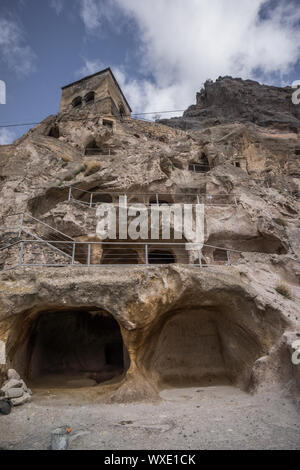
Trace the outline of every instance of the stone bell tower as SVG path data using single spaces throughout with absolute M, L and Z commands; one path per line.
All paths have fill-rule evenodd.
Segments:
M 74 109 L 90 110 L 95 113 L 100 114 L 105 114 L 117 117 L 121 117 L 130 116 L 132 111 L 117 81 L 110 68 L 107 68 L 101 71 L 77 81 L 62 87 L 62 93 L 60 107 L 60 112 L 71 111 Z

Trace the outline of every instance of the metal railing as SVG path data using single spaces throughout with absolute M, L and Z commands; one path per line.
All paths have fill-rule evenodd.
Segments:
M 73 238 L 57 229 L 54 228 L 48 224 L 34 217 L 27 213 L 22 212 L 22 213 L 13 214 L 2 218 L 2 232 L 7 235 L 11 233 L 10 237 L 6 236 L 4 243 L 0 247 L 4 248 L 11 243 L 9 243 L 9 239 L 14 239 L 13 234 L 15 234 L 15 238 L 20 240 L 23 235 L 27 236 L 38 241 L 44 241 L 52 248 L 65 255 L 71 257 L 71 252 L 69 252 L 70 246 L 65 242 L 74 242 Z M 14 227 L 7 225 L 7 220 L 14 218 L 15 223 Z
M 240 251 L 207 245 L 199 248 L 199 244 L 195 243 L 133 242 L 79 242 L 75 241 L 71 242 L 59 241 L 55 244 L 69 245 L 70 256 L 62 249 L 57 249 L 53 245 L 51 240 L 33 240 L 20 240 L 8 246 L 0 248 L 0 271 L 4 271 L 18 267 L 68 267 L 72 266 L 85 267 L 122 266 L 180 264 L 196 267 L 206 267 L 216 265 L 232 265 L 240 256 Z M 214 250 L 224 252 L 221 260 L 214 259 L 213 254 Z M 203 254 L 203 249 L 209 250 L 209 254 Z
M 142 203 L 147 206 L 166 204 L 173 204 L 177 203 L 184 204 L 203 204 L 211 206 L 224 206 L 233 205 L 238 208 L 239 195 L 233 194 L 216 194 L 214 195 L 199 193 L 132 193 L 109 191 L 96 191 L 94 192 L 75 187 L 69 187 L 68 201 L 77 203 L 87 207 L 95 207 L 103 203 L 111 203 L 118 204 L 118 197 L 125 196 L 129 204 L 132 203 Z
M 109 156 L 113 155 L 114 150 L 110 148 L 107 149 L 103 148 L 104 149 L 98 148 L 85 148 L 83 154 L 85 156 Z
M 42 221 L 27 213 L 22 212 L 11 214 L 1 217 L 0 221 L 1 227 L 1 231 L 6 232 L 10 230 L 17 231 L 20 237 L 25 230 L 29 227 L 34 226 L 35 231 L 37 231 L 39 226 L 44 228 L 44 229 L 49 235 L 49 233 L 58 235 L 73 241 L 74 239 L 68 235 L 46 223 L 46 222 Z M 9 220 L 13 219 L 14 217 L 14 226 L 8 225 L 10 224 Z
M 196 164 L 189 164 L 189 168 L 188 166 L 189 171 L 197 173 L 205 173 L 210 171 L 211 169 L 210 165 L 206 164 L 194 163 Z

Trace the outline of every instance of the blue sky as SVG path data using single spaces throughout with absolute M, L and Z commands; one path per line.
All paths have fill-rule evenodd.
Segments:
M 293 0 L 167 0 L 1 0 L 0 13 L 0 80 L 5 81 L 7 88 L 7 103 L 0 106 L 0 124 L 40 121 L 47 116 L 58 112 L 61 86 L 111 65 L 134 112 L 155 112 L 178 109 L 184 109 L 195 101 L 195 95 L 207 78 L 215 79 L 222 74 L 257 79 L 262 82 L 280 85 L 290 84 L 300 78 L 300 1 Z M 0 128 L 0 144 L 9 143 L 27 131 L 26 127 L 13 127 L 6 129 Z

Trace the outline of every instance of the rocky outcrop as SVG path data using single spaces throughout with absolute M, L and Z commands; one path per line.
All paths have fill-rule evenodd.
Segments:
M 280 374 L 280 361 L 287 353 L 287 345 L 277 357 L 277 366 L 272 364 L 273 374 L 266 379 L 259 366 L 259 359 L 268 354 L 270 350 L 281 346 L 282 335 L 298 321 L 298 309 L 294 302 L 283 298 L 276 290 L 277 275 L 276 270 L 268 275 L 268 288 L 263 263 L 251 269 L 246 263 L 237 267 L 224 268 L 195 269 L 177 265 L 168 267 L 104 268 L 99 270 L 74 268 L 71 276 L 68 268 L 47 270 L 32 269 L 18 270 L 2 275 L 0 304 L 1 303 L 2 336 L 5 330 L 11 332 L 8 344 L 8 359 L 24 374 L 28 365 L 26 359 L 32 340 L 31 332 L 39 318 L 46 317 L 48 312 L 56 313 L 56 320 L 66 339 L 66 327 L 64 311 L 105 312 L 115 318 L 120 325 L 124 345 L 129 355 L 128 368 L 119 388 L 112 393 L 110 400 L 134 400 L 154 397 L 162 384 L 192 384 L 198 376 L 208 381 L 223 380 L 226 376 L 233 383 L 246 390 L 269 386 L 273 383 L 284 385 L 284 380 L 292 380 L 295 373 L 290 364 L 290 373 L 282 378 Z M 200 362 L 191 355 L 198 354 L 205 355 Z M 197 335 L 203 335 L 203 339 L 197 347 Z M 71 284 L 76 278 L 76 288 L 71 289 Z M 190 343 L 195 344 L 187 355 Z
M 292 95 L 295 90 L 290 87 L 283 88 L 272 86 L 264 85 L 252 80 L 245 80 L 227 76 L 220 77 L 214 82 L 210 80 L 206 81 L 203 88 L 197 95 L 196 100 L 196 105 L 192 105 L 184 112 L 183 117 L 159 121 L 173 127 L 183 129 L 200 129 L 216 125 L 225 124 L 236 122 L 245 123 L 253 123 L 259 126 L 285 130 L 297 133 L 300 127 L 300 115 L 299 106 L 292 104 Z

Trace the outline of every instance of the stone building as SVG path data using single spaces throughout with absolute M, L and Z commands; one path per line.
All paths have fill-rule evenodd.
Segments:
M 131 109 L 113 73 L 109 67 L 101 71 L 77 81 L 62 87 L 62 93 L 60 107 L 60 113 L 67 112 L 74 108 L 82 109 L 86 107 L 86 112 L 93 106 L 93 111 L 102 115 L 107 115 L 119 117 L 127 117 L 131 115 Z

